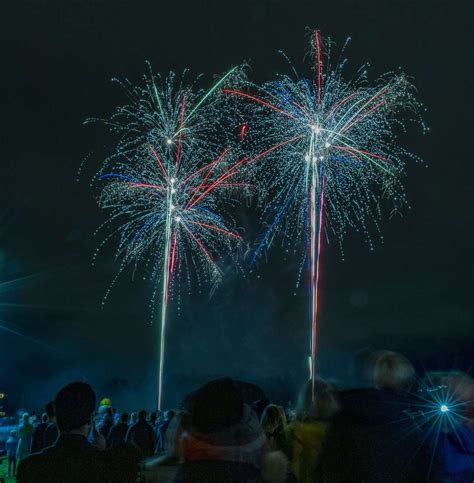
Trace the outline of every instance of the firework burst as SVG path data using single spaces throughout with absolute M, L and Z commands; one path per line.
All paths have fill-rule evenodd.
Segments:
M 392 199 L 395 211 L 407 204 L 401 183 L 406 159 L 418 159 L 397 144 L 395 133 L 403 129 L 406 116 L 420 123 L 414 88 L 404 74 L 389 73 L 383 76 L 373 85 L 368 84 L 366 66 L 362 67 L 353 80 L 347 81 L 343 75 L 344 59 L 331 68 L 330 41 L 323 45 L 319 32 L 313 32 L 311 39 L 314 76 L 310 80 L 299 77 L 294 68 L 292 76 L 282 75 L 276 80 L 260 86 L 245 82 L 235 87 L 221 89 L 228 95 L 241 100 L 242 109 L 250 115 L 248 135 L 252 148 L 260 151 L 266 146 L 265 154 L 254 169 L 263 189 L 271 194 L 264 210 L 264 219 L 271 220 L 254 256 L 254 261 L 261 252 L 272 244 L 276 234 L 283 234 L 284 241 L 293 252 L 296 240 L 301 240 L 308 246 L 301 257 L 300 274 L 307 260 L 309 271 L 311 326 L 311 379 L 315 379 L 315 367 L 318 300 L 319 261 L 323 231 L 332 232 L 340 242 L 349 228 L 361 228 L 366 234 L 369 219 L 377 224 L 380 214 L 380 197 Z M 367 236 L 371 248 L 373 241 Z
M 105 184 L 99 198 L 99 205 L 110 212 L 110 217 L 99 229 L 116 226 L 100 245 L 99 250 L 112 238 L 118 238 L 117 257 L 122 261 L 117 276 L 129 265 L 146 267 L 157 288 L 151 301 L 154 308 L 155 295 L 161 297 L 160 324 L 160 352 L 158 394 L 158 407 L 161 409 L 167 314 L 168 303 L 173 286 L 184 271 L 189 284 L 194 276 L 200 283 L 204 281 L 216 283 L 221 274 L 217 260 L 220 253 L 232 254 L 242 237 L 235 231 L 235 224 L 225 208 L 236 203 L 237 195 L 244 193 L 250 186 L 240 178 L 246 159 L 238 157 L 234 150 L 227 148 L 217 150 L 215 133 L 220 119 L 212 95 L 236 69 L 232 69 L 208 91 L 195 94 L 191 88 L 173 87 L 173 76 L 169 76 L 162 89 L 157 88 L 157 78 L 148 79 L 145 88 L 127 89 L 133 103 L 120 109 L 106 122 L 122 134 L 115 153 L 107 159 L 103 167 L 96 176 L 97 181 Z
M 118 84 L 124 89 L 129 100 L 128 104 L 118 107 L 109 118 L 89 118 L 86 123 L 98 121 L 108 126 L 112 132 L 120 137 L 113 154 L 105 160 L 105 164 L 113 162 L 115 158 L 133 152 L 149 142 L 163 142 L 175 147 L 178 159 L 182 148 L 193 143 L 193 148 L 209 149 L 210 145 L 214 147 L 221 144 L 225 130 L 221 128 L 226 117 L 221 110 L 219 88 L 232 80 L 243 77 L 242 68 L 238 66 L 229 70 L 207 91 L 195 87 L 199 77 L 193 82 L 186 82 L 187 70 L 179 78 L 172 72 L 165 77 L 153 72 L 151 66 L 147 63 L 149 72 L 144 76 L 142 85 L 133 85 L 128 79 L 120 80 L 114 77 L 113 82 Z

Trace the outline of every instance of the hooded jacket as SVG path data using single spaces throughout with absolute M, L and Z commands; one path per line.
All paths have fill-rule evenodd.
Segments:
M 182 445 L 182 454 L 185 462 L 179 470 L 175 481 L 180 483 L 189 482 L 229 482 L 243 483 L 259 481 L 260 467 L 265 450 L 266 439 L 256 415 L 249 407 L 245 405 L 242 418 L 239 422 L 229 427 L 209 433 L 204 433 L 193 430 L 183 436 Z
M 295 421 L 288 426 L 286 437 L 287 446 L 286 453 L 291 463 L 291 471 L 300 483 L 312 482 L 312 471 L 317 457 L 321 450 L 322 445 L 328 426 L 328 422 L 308 420 L 310 421 Z
M 455 482 L 474 481 L 474 428 L 473 423 L 469 423 L 452 427 L 452 431 L 440 433 L 435 449 L 435 470 L 431 481 L 444 481 Z M 453 425 L 457 423 L 453 422 Z
M 351 482 L 377 483 L 384 481 L 392 483 L 423 482 L 428 479 L 430 462 L 422 433 L 408 416 L 412 401 L 405 393 L 388 390 L 370 389 L 360 389 L 341 393 L 342 411 L 332 421 L 318 459 L 314 475 L 315 481 L 326 483 Z

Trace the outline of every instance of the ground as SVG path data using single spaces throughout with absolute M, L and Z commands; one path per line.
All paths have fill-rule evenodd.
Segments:
M 4 478 L 6 483 L 15 483 L 16 479 L 13 477 L 9 478 L 7 477 L 8 471 L 8 461 L 5 457 L 0 460 L 1 461 L 0 468 L 0 478 Z

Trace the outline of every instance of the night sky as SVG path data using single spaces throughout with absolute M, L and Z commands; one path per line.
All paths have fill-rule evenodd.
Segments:
M 109 115 L 115 106 L 127 102 L 123 91 L 109 80 L 115 76 L 140 82 L 148 59 L 156 72 L 191 70 L 192 75 L 203 73 L 202 88 L 233 65 L 248 61 L 252 80 L 264 81 L 289 68 L 277 51 L 283 49 L 300 71 L 309 67 L 303 64 L 308 49 L 306 27 L 317 28 L 342 46 L 347 36 L 353 37 L 348 52 L 352 69 L 370 60 L 372 78 L 399 66 L 412 78 L 428 111 L 423 116 L 431 131 L 427 136 L 413 128 L 403 141 L 406 147 L 420 156 L 429 165 L 408 164 L 406 188 L 412 209 L 389 220 L 388 209 L 381 223 L 384 244 L 377 240 L 371 253 L 361 234 L 353 233 L 345 239 L 345 262 L 335 242 L 325 245 L 321 281 L 319 360 L 322 375 L 350 385 L 352 353 L 364 347 L 399 349 L 417 363 L 417 368 L 469 370 L 473 361 L 473 266 L 472 51 L 472 2 L 354 0 L 325 2 L 267 0 L 231 2 L 218 1 L 98 0 L 4 1 L 0 10 L 1 59 L 0 254 L 0 320 L 24 337 L 0 330 L 0 384 L 10 392 L 12 402 L 20 405 L 43 404 L 63 383 L 75 379 L 89 380 L 101 394 L 112 394 L 120 405 L 150 406 L 155 394 L 157 330 L 150 326 L 150 284 L 127 272 L 119 281 L 103 310 L 101 301 L 116 272 L 112 245 L 92 267 L 92 255 L 101 239 L 92 235 L 105 216 L 97 207 L 89 180 L 108 151 L 110 139 L 102 125 L 82 126 L 87 117 Z M 258 270 L 243 276 L 231 268 L 211 299 L 207 286 L 182 293 L 180 313 L 171 310 L 164 397 L 169 405 L 210 377 L 227 375 L 258 383 L 276 399 L 287 400 L 307 375 L 308 337 L 307 290 L 295 290 L 297 263 L 276 246 Z M 239 213 L 250 243 L 258 237 L 255 208 L 249 207 Z M 86 157 L 86 164 L 78 181 L 78 169 Z M 1 283 L 20 277 L 16 283 Z

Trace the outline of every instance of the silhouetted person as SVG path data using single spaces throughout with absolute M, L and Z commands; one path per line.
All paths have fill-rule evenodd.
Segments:
M 369 347 L 365 347 L 355 353 L 352 370 L 352 378 L 353 388 L 364 388 L 373 387 L 373 375 L 374 368 L 377 358 L 380 353 Z
M 169 426 L 171 421 L 175 417 L 175 412 L 172 410 L 167 410 L 164 414 L 163 420 L 158 424 L 156 429 L 157 439 L 157 451 L 159 452 L 164 451 L 165 447 L 166 432 Z
M 112 426 L 108 435 L 107 442 L 107 447 L 112 448 L 120 444 L 125 443 L 127 434 L 129 427 L 128 425 L 129 417 L 128 413 L 122 413 L 119 422 Z
M 150 414 L 150 416 L 149 421 L 151 425 L 155 428 L 155 427 L 157 423 L 158 417 L 158 413 L 159 412 L 155 411 Z
M 284 409 L 280 406 L 269 404 L 264 410 L 260 420 L 262 428 L 267 438 L 268 448 L 271 450 L 284 450 L 287 448 L 286 437 L 288 424 Z
M 48 417 L 46 413 L 43 413 L 40 424 L 39 422 L 34 429 L 32 437 L 32 445 L 31 452 L 34 453 L 41 451 L 44 447 L 44 434 L 48 425 Z
M 117 458 L 112 452 L 102 452 L 88 442 L 87 437 L 91 428 L 91 420 L 96 401 L 95 393 L 89 385 L 84 383 L 72 383 L 62 388 L 58 393 L 55 400 L 56 417 L 60 435 L 57 441 L 52 447 L 46 448 L 40 453 L 34 454 L 20 462 L 18 469 L 18 482 L 52 483 L 105 482 L 128 482 L 135 481 L 137 472 L 136 467 L 136 459 L 130 452 L 122 451 Z
M 16 431 L 12 430 L 5 444 L 6 455 L 8 459 L 8 476 L 10 477 L 16 475 L 17 452 L 18 442 L 17 435 Z
M 174 481 L 178 483 L 245 483 L 258 481 L 260 474 L 260 470 L 266 439 L 256 415 L 248 406 L 244 404 L 242 394 L 236 384 L 230 379 L 220 379 L 208 383 L 191 396 L 191 426 L 182 439 L 182 456 L 184 460 Z
M 45 430 L 43 437 L 43 449 L 53 445 L 57 440 L 59 436 L 59 431 L 56 422 L 55 412 L 54 401 L 50 401 L 46 406 L 46 413 L 48 417 L 48 424 Z
M 315 382 L 313 398 L 313 384 L 309 380 L 305 385 L 299 395 L 294 421 L 289 424 L 286 431 L 284 443 L 287 448 L 283 448 L 290 461 L 290 468 L 292 473 L 300 483 L 308 483 L 313 481 L 313 475 L 314 463 L 320 452 L 331 419 L 339 409 L 333 386 L 318 378 Z
M 36 411 L 32 411 L 29 417 L 29 421 L 32 426 L 35 427 L 38 422 L 38 419 Z
M 113 420 L 113 415 L 112 410 L 111 408 L 107 408 L 103 413 L 97 425 L 97 429 L 102 436 L 106 439 L 107 439 L 110 431 L 114 423 Z
M 154 428 L 146 421 L 147 413 L 145 410 L 141 410 L 138 414 L 138 421 L 129 428 L 126 437 L 126 442 L 133 444 L 142 452 L 143 457 L 147 457 L 154 454 L 156 446 L 156 437 Z
M 404 356 L 388 351 L 378 353 L 371 370 L 373 387 L 348 391 L 341 394 L 342 411 L 333 420 L 329 428 L 319 456 L 314 474 L 314 481 L 325 483 L 352 482 L 376 483 L 381 482 L 400 483 L 425 481 L 428 475 L 428 465 L 423 450 L 423 437 L 408 415 L 412 404 L 412 398 L 408 392 L 414 382 L 415 374 L 414 368 Z
M 31 454 L 32 438 L 34 428 L 30 421 L 30 416 L 28 413 L 24 413 L 21 420 L 20 424 L 18 428 L 18 439 L 19 437 L 17 452 L 17 460 L 18 462 L 25 458 Z

